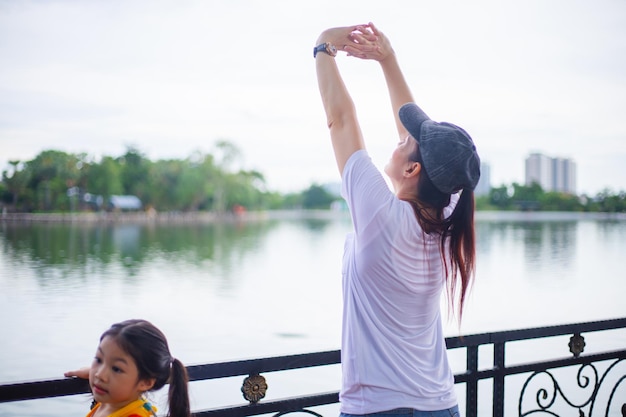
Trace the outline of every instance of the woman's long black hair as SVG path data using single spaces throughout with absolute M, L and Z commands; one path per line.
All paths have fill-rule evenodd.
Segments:
M 425 233 L 440 235 L 440 250 L 444 260 L 446 281 L 448 290 L 449 305 L 458 313 L 459 321 L 462 317 L 465 299 L 472 282 L 475 268 L 474 192 L 470 189 L 461 190 L 461 194 L 453 213 L 448 217 L 444 218 L 444 210 L 450 203 L 451 195 L 442 192 L 437 189 L 429 178 L 424 166 L 418 144 L 417 150 L 411 157 L 412 161 L 420 163 L 422 167 L 417 186 L 418 193 L 416 199 L 406 200 L 413 206 L 418 222 Z M 447 269 L 450 264 L 451 270 Z

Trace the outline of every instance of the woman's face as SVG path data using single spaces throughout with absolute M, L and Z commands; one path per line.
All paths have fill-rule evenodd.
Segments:
M 388 162 L 384 169 L 386 174 L 387 174 L 396 190 L 398 185 L 399 184 L 406 179 L 405 173 L 415 164 L 415 161 L 411 161 L 410 157 L 416 152 L 418 144 L 416 140 L 408 134 L 404 139 L 399 141 Z

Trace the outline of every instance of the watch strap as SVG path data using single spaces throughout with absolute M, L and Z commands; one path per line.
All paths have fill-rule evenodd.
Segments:
M 317 53 L 321 52 L 325 52 L 326 48 L 326 44 L 324 43 L 321 44 L 314 47 L 314 58 L 316 57 Z
M 314 48 L 314 58 L 316 57 L 317 53 L 322 52 L 323 52 L 331 56 L 336 56 L 336 49 L 330 43 L 326 42 L 318 45 Z

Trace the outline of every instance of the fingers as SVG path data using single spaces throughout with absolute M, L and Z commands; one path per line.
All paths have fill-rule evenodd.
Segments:
M 374 35 L 375 34 L 377 36 L 381 35 L 381 33 L 375 26 L 371 21 L 370 23 L 369 21 L 368 26 Z
M 367 25 L 357 25 L 355 30 L 351 32 L 350 37 L 358 43 L 376 42 L 378 38 L 376 34 L 371 31 Z
M 68 371 L 64 373 L 65 378 L 66 377 L 76 377 L 84 379 L 88 379 L 89 377 L 89 372 L 90 368 L 89 367 L 85 367 L 77 370 Z
M 374 45 L 360 45 L 354 44 L 354 46 L 350 45 L 345 45 L 344 50 L 350 56 L 356 57 L 364 59 L 379 59 L 379 48 Z

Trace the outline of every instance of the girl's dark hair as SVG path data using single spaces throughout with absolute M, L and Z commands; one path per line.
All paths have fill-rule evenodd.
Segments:
M 444 210 L 450 203 L 451 195 L 442 192 L 437 189 L 429 178 L 424 166 L 418 146 L 410 160 L 421 163 L 422 167 L 417 186 L 418 191 L 417 200 L 406 200 L 413 206 L 418 222 L 426 234 L 438 234 L 440 238 L 440 250 L 444 260 L 446 281 L 448 290 L 449 305 L 458 312 L 459 321 L 461 320 L 466 296 L 472 282 L 475 266 L 474 194 L 472 189 L 463 189 L 453 213 L 447 218 L 444 217 Z M 451 272 L 448 268 L 448 258 L 450 260 Z M 446 244 L 447 240 L 449 245 L 446 252 Z M 429 213 L 436 212 L 434 217 Z
M 156 391 L 169 382 L 168 403 L 169 407 L 167 417 L 191 417 L 188 390 L 188 376 L 185 366 L 178 360 L 171 356 L 166 338 L 162 332 L 147 320 L 133 319 L 114 324 L 101 335 L 100 342 L 106 337 L 110 337 L 116 341 L 120 348 L 133 358 L 137 366 L 139 379 L 155 379 L 155 384 L 149 391 Z

